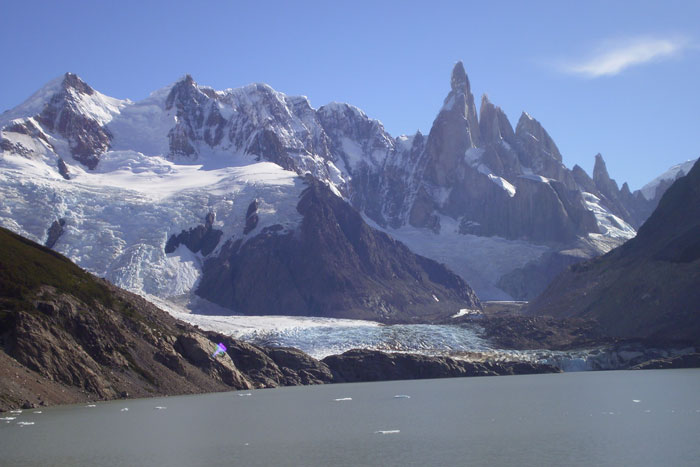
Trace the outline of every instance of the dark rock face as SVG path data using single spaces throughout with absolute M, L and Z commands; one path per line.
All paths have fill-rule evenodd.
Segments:
M 259 219 L 257 212 L 258 206 L 258 200 L 253 200 L 250 204 L 247 210 L 246 215 L 245 228 L 244 226 L 243 234 L 246 235 L 253 231 L 257 226 Z
M 404 245 L 369 227 L 355 210 L 312 177 L 307 177 L 308 188 L 302 194 L 297 209 L 304 217 L 299 231 L 284 233 L 268 227 L 244 243 L 240 240 L 229 241 L 222 247 L 220 256 L 206 260 L 197 294 L 231 310 L 261 314 L 287 314 L 371 319 L 386 322 L 424 322 L 453 314 L 462 308 L 478 309 L 481 305 L 472 290 L 457 276 L 433 261 L 413 254 Z
M 60 174 L 64 179 L 69 180 L 71 179 L 69 170 L 63 159 L 59 157 L 57 161 L 57 167 Z
M 63 228 L 65 225 L 65 219 L 59 219 L 54 221 L 50 227 L 47 232 L 47 239 L 44 245 L 49 248 L 53 248 L 53 247 L 63 233 Z
M 529 306 L 529 312 L 535 314 L 547 314 L 559 317 L 580 317 L 596 319 L 608 335 L 627 338 L 643 338 L 681 342 L 697 343 L 700 338 L 700 198 L 700 163 L 696 162 L 688 175 L 679 179 L 666 191 L 653 214 L 640 228 L 636 237 L 602 257 L 575 265 L 554 280 L 547 290 Z
M 351 350 L 339 355 L 335 355 L 324 358 L 322 362 L 328 366 L 333 373 L 337 382 L 383 381 L 390 380 L 419 379 L 477 376 L 489 376 L 513 374 L 526 374 L 557 373 L 561 371 L 557 368 L 549 365 L 536 364 L 521 362 L 470 362 L 444 357 L 433 357 L 420 355 L 395 353 L 390 354 L 369 350 Z
M 194 253 L 201 252 L 205 256 L 209 255 L 217 247 L 223 232 L 212 227 L 215 219 L 214 214 L 210 212 L 205 218 L 205 224 L 192 228 L 177 235 L 171 235 L 166 244 L 165 249 L 165 253 L 171 253 L 175 251 L 181 243 L 186 246 Z

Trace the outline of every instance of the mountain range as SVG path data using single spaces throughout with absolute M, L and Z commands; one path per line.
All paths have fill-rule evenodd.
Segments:
M 0 193 L 5 201 L 0 209 L 0 225 L 63 253 L 80 266 L 129 290 L 157 300 L 180 300 L 194 308 L 193 293 L 220 307 L 217 312 L 230 312 L 358 317 L 391 322 L 442 319 L 464 309 L 480 309 L 479 299 L 530 299 L 544 289 L 556 274 L 572 264 L 604 253 L 633 237 L 673 180 L 689 171 L 687 166 L 676 168 L 635 193 L 611 180 L 602 157 L 598 154 L 592 178 L 581 167 L 566 168 L 556 144 L 539 122 L 524 112 L 514 129 L 504 112 L 483 96 L 478 113 L 466 73 L 460 61 L 452 71 L 449 91 L 428 135 L 390 136 L 381 123 L 349 104 L 331 103 L 315 110 L 304 96 L 289 97 L 262 83 L 221 91 L 197 84 L 189 75 L 137 102 L 108 98 L 70 72 L 46 85 L 21 105 L 0 115 Z

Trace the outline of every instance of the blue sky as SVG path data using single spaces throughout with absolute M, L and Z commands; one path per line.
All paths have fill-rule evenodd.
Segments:
M 523 110 L 540 121 L 556 141 L 568 167 L 578 163 L 591 174 L 594 154 L 602 152 L 612 176 L 636 189 L 675 163 L 700 156 L 698 145 L 700 82 L 700 2 L 686 1 L 573 2 L 515 1 L 288 2 L 242 1 L 202 2 L 0 1 L 2 57 L 0 112 L 14 107 L 49 80 L 67 71 L 75 72 L 102 93 L 135 101 L 189 73 L 200 83 L 219 89 L 242 86 L 251 82 L 265 82 L 283 93 L 308 95 L 315 108 L 332 101 L 350 102 L 381 121 L 394 136 L 419 129 L 426 134 L 449 89 L 450 70 L 457 60 L 463 60 L 478 104 L 482 92 L 505 110 L 514 126 Z

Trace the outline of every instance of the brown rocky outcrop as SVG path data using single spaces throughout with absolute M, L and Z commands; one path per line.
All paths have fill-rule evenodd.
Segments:
M 411 354 L 393 353 L 387 353 L 370 350 L 351 350 L 342 354 L 329 356 L 322 360 L 332 371 L 337 382 L 383 381 L 388 380 L 419 379 L 477 376 L 487 376 L 523 374 L 557 373 L 562 371 L 550 365 L 521 362 L 471 362 L 445 357 L 434 357 Z

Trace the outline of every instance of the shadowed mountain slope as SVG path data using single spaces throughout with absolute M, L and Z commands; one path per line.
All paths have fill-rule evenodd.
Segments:
M 700 162 L 696 162 L 688 174 L 680 178 L 666 191 L 657 208 L 639 230 L 636 237 L 602 257 L 573 266 L 556 278 L 546 291 L 529 306 L 529 313 L 554 315 L 560 317 L 581 317 L 597 319 L 607 333 L 614 336 L 700 343 Z

